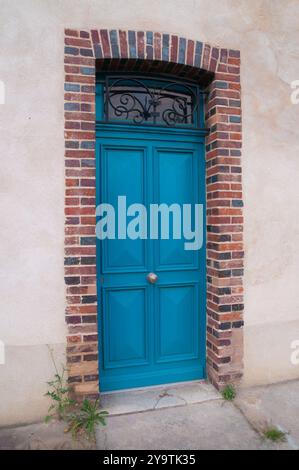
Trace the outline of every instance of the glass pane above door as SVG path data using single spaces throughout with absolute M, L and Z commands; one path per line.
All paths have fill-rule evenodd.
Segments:
M 200 123 L 200 101 L 205 93 L 201 91 L 198 86 L 192 83 L 160 78 L 154 78 L 135 76 L 106 75 L 105 79 L 98 81 L 97 93 L 101 92 L 103 99 L 103 121 L 113 123 L 131 123 L 137 125 L 148 125 L 157 126 L 198 128 L 203 127 Z

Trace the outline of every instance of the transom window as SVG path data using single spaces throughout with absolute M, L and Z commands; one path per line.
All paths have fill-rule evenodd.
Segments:
M 174 80 L 167 80 L 162 78 L 154 79 L 153 78 L 136 76 L 107 75 L 97 81 L 97 105 L 101 110 L 101 114 L 104 122 L 125 123 L 131 123 L 137 125 L 148 125 L 174 127 L 204 128 L 201 102 L 205 93 L 192 83 L 187 83 Z

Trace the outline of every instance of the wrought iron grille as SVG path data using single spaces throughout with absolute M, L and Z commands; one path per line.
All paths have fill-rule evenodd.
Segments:
M 158 79 L 144 78 L 129 76 L 106 76 L 104 84 L 104 120 L 107 122 L 129 122 L 142 125 L 152 125 L 173 127 L 176 126 L 186 126 L 199 129 L 200 125 L 199 109 L 200 96 L 204 94 L 197 86 L 190 85 L 183 82 Z

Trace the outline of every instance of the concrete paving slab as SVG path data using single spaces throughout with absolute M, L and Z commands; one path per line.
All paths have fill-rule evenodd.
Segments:
M 97 448 L 103 450 L 179 450 L 196 449 L 200 450 L 207 449 L 280 449 L 289 448 L 287 444 L 273 445 L 262 439 L 260 435 L 250 426 L 245 418 L 233 404 L 219 400 L 212 400 L 206 402 L 177 407 L 173 407 L 117 416 L 112 416 L 107 419 L 107 426 L 99 428 L 97 432 Z
M 0 450 L 79 450 L 83 449 L 94 448 L 94 444 L 86 441 L 87 440 L 73 440 L 71 435 L 69 433 L 65 433 L 66 423 L 54 421 L 48 424 L 42 423 L 33 424 L 11 428 L 4 428 L 0 429 Z
M 172 406 L 183 406 L 189 404 L 202 402 L 221 398 L 219 394 L 212 385 L 204 381 L 196 381 L 188 383 L 175 384 L 144 389 L 134 389 L 126 391 L 116 392 L 101 395 L 101 407 L 109 412 L 110 415 L 118 415 L 145 411 Z
M 275 426 L 287 433 L 286 437 L 290 446 L 294 449 L 299 450 L 299 381 L 289 381 L 275 384 L 244 389 L 239 390 L 235 403 L 244 414 L 249 421 L 257 430 L 262 431 L 267 427 Z

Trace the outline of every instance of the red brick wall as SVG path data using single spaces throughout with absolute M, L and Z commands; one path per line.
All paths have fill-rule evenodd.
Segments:
M 203 84 L 209 85 L 209 95 L 206 107 L 206 125 L 211 129 L 206 141 L 207 220 L 208 231 L 207 238 L 207 370 L 210 379 L 218 389 L 225 383 L 238 380 L 242 376 L 243 340 L 243 234 L 241 156 L 242 137 L 241 120 L 240 55 L 236 50 L 221 49 L 173 35 L 149 32 L 95 30 L 85 31 L 65 29 L 65 205 L 65 278 L 67 295 L 66 320 L 68 326 L 67 349 L 69 380 L 78 396 L 95 396 L 98 392 L 98 353 L 95 230 L 95 65 L 114 70 L 118 68 L 139 70 L 143 72 L 167 72 L 199 80 Z

